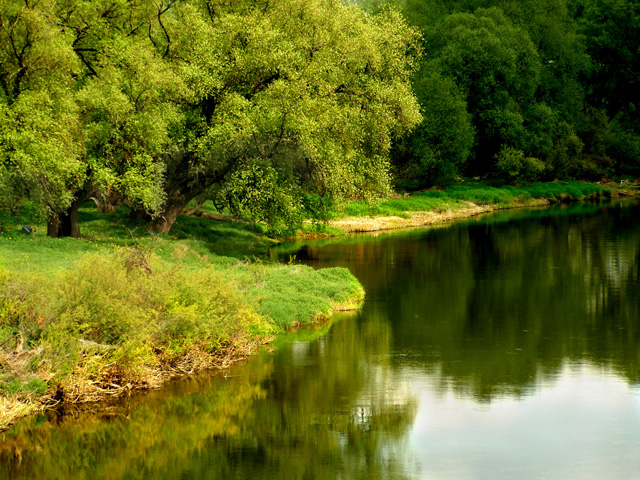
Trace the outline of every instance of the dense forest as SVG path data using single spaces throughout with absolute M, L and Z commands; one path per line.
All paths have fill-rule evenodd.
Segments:
M 487 176 L 511 183 L 543 179 L 550 180 L 570 177 L 595 180 L 616 175 L 637 175 L 640 170 L 640 124 L 638 120 L 638 83 L 640 76 L 640 3 L 624 0 L 401 0 L 393 2 L 421 33 L 423 52 L 418 71 L 413 78 L 413 86 L 422 108 L 423 121 L 413 133 L 396 144 L 392 157 L 398 174 L 417 187 L 446 184 L 458 175 Z M 373 10 L 383 9 L 383 2 L 364 2 Z
M 12 209 L 27 200 L 47 219 L 49 236 L 79 236 L 78 207 L 92 198 L 105 213 L 124 203 L 134 217 L 148 219 L 151 230 L 167 233 L 188 204 L 212 200 L 218 210 L 276 226 L 296 225 L 305 218 L 321 216 L 324 203 L 350 199 L 373 200 L 387 196 L 393 187 L 410 190 L 446 185 L 463 176 L 507 183 L 573 178 L 592 179 L 640 173 L 640 126 L 637 109 L 640 62 L 640 4 L 627 0 L 365 0 L 358 2 L 328 0 L 6 0 L 0 9 L 0 208 Z

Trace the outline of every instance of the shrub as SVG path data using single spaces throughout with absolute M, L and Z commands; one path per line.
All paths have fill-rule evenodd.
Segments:
M 153 257 L 132 248 L 110 256 L 88 255 L 78 266 L 76 270 L 68 272 L 58 285 L 57 322 L 48 332 L 47 341 L 52 344 L 72 341 L 97 344 L 106 347 L 115 347 L 108 356 L 119 361 L 129 361 L 132 365 L 153 362 L 151 350 L 168 349 L 174 353 L 181 353 L 197 342 L 205 350 L 214 350 L 225 342 L 231 342 L 243 336 L 250 323 L 264 323 L 244 300 L 233 282 L 211 266 L 194 271 L 177 267 L 169 268 Z
M 496 176 L 501 179 L 509 183 L 520 184 L 528 183 L 539 179 L 544 173 L 546 169 L 545 163 L 534 157 L 526 157 L 522 151 L 505 146 L 500 151 L 496 157 Z

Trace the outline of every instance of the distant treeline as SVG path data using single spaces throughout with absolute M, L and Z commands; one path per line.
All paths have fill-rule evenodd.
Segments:
M 397 143 L 392 156 L 399 177 L 405 180 L 403 184 L 420 188 L 449 182 L 457 175 L 488 176 L 512 183 L 537 179 L 574 178 L 598 180 L 604 176 L 624 175 L 637 176 L 640 172 L 640 3 L 634 0 L 391 0 L 387 2 L 364 0 L 362 5 L 374 11 L 393 5 L 422 33 L 423 54 L 419 69 L 413 79 L 413 86 L 422 108 L 423 121 L 413 133 Z

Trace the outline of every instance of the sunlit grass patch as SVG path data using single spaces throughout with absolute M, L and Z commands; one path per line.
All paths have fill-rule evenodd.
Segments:
M 248 295 L 257 305 L 257 311 L 272 321 L 278 327 L 285 328 L 295 324 L 302 325 L 311 323 L 319 316 L 328 317 L 334 309 L 342 310 L 358 308 L 364 299 L 364 290 L 360 284 L 346 268 L 330 268 L 317 270 L 301 265 L 289 265 L 255 271 L 258 267 L 254 265 L 251 269 L 254 276 L 254 287 L 248 291 Z

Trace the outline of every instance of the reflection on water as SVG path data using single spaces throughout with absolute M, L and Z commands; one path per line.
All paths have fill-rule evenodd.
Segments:
M 52 415 L 20 424 L 5 435 L 0 451 L 0 478 L 112 479 L 116 478 L 249 479 L 260 478 L 323 479 L 335 477 L 368 479 L 405 478 L 402 459 L 406 435 L 415 417 L 417 405 L 415 395 L 402 386 L 398 373 L 374 362 L 364 345 L 379 343 L 387 351 L 389 336 L 378 329 L 360 329 L 357 322 L 345 318 L 327 335 L 311 342 L 291 342 L 280 346 L 276 355 L 266 353 L 221 375 L 200 377 L 173 383 L 165 390 L 138 397 L 95 415 L 71 412 L 60 418 Z
M 549 210 L 505 212 L 441 229 L 379 236 L 373 241 L 360 237 L 348 242 L 334 242 L 320 247 L 306 246 L 299 251 L 297 257 L 315 266 L 346 265 L 362 281 L 368 294 L 362 318 L 388 323 L 392 329 L 394 358 L 408 358 L 428 371 L 436 365 L 444 374 L 447 384 L 482 401 L 489 401 L 502 394 L 522 394 L 535 387 L 540 373 L 558 371 L 566 360 L 587 361 L 613 366 L 632 383 L 640 383 L 640 269 L 640 206 L 604 206 L 587 204 Z
M 281 339 L 274 352 L 261 355 L 221 376 L 203 376 L 170 384 L 170 388 L 140 396 L 92 414 L 75 412 L 32 419 L 5 433 L 0 448 L 0 478 L 228 478 L 317 479 L 488 478 L 637 478 L 640 464 L 640 206 L 633 204 L 625 206 L 579 205 L 564 209 L 504 212 L 444 228 L 346 239 L 286 249 L 273 255 L 295 256 L 315 266 L 347 265 L 365 286 L 368 298 L 361 313 L 337 318 L 330 330 L 307 331 Z
M 634 479 L 640 476 L 640 392 L 631 392 L 626 381 L 607 369 L 581 364 L 567 364 L 552 377 L 539 384 L 536 392 L 523 398 L 506 397 L 490 404 L 479 404 L 470 398 L 457 396 L 451 391 L 439 395 L 429 380 L 413 384 L 420 390 L 420 409 L 410 435 L 410 443 L 420 456 L 424 471 L 428 471 L 428 478 L 453 479 L 501 478 L 508 479 Z

